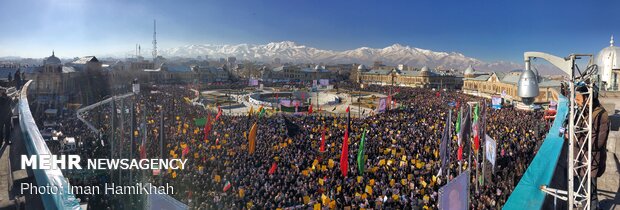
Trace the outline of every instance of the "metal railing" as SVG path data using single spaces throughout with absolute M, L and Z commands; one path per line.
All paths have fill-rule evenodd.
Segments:
M 38 186 L 49 186 L 59 190 L 59 193 L 49 193 L 41 194 L 42 203 L 46 209 L 81 209 L 78 201 L 70 190 L 70 186 L 60 169 L 51 169 L 47 170 L 39 169 L 32 169 Z M 29 155 L 52 155 L 41 135 L 34 119 L 31 113 L 27 97 L 27 90 L 32 81 L 32 79 L 25 84 L 21 90 L 18 105 L 21 132 L 25 146 Z

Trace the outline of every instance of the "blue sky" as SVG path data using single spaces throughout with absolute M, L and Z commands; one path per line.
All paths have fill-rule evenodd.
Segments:
M 144 52 L 150 51 L 152 36 L 152 19 L 158 19 L 158 47 L 167 48 L 187 44 L 237 44 L 242 43 L 259 44 L 288 40 L 316 48 L 335 50 L 346 50 L 364 46 L 381 48 L 395 43 L 438 51 L 454 51 L 489 62 L 501 60 L 521 62 L 523 51 L 542 51 L 560 55 L 567 55 L 572 52 L 595 53 L 608 45 L 610 35 L 615 34 L 620 38 L 620 2 L 611 0 L 589 1 L 519 1 L 489 0 L 455 1 L 419 0 L 415 1 L 343 0 L 275 0 L 247 1 L 227 0 L 207 1 L 139 0 L 126 1 L 120 0 L 93 1 L 79 0 L 21 0 L 17 1 L 0 1 L 0 56 L 46 57 L 55 49 L 57 56 L 66 57 L 107 54 L 132 51 L 136 43 L 140 43 Z

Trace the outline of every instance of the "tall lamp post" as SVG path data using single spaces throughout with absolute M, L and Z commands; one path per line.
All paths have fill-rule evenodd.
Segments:
M 358 118 L 361 118 L 361 91 L 364 87 L 364 84 L 362 83 L 360 83 L 360 88 L 358 92 L 358 99 L 357 97 L 358 103 Z

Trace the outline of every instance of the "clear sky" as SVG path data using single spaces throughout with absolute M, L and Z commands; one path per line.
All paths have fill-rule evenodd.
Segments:
M 559 55 L 567 55 L 572 52 L 585 53 L 595 53 L 609 45 L 610 35 L 615 34 L 620 41 L 620 1 L 609 0 L 589 1 L 555 1 L 463 0 L 457 1 L 435 0 L 386 1 L 373 0 L 215 0 L 104 0 L 2 0 L 0 4 L 0 56 L 45 57 L 55 50 L 57 56 L 66 57 L 107 54 L 132 51 L 137 43 L 141 44 L 143 52 L 151 52 L 152 20 L 157 19 L 159 48 L 168 48 L 186 44 L 237 44 L 241 43 L 258 44 L 287 40 L 322 49 L 345 50 L 364 46 L 380 48 L 396 43 L 438 51 L 454 51 L 489 62 L 501 60 L 521 62 L 523 51 L 537 50 Z

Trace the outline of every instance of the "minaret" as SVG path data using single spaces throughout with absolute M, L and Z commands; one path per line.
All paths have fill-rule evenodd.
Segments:
M 610 42 L 610 46 L 614 46 L 614 38 L 612 34 Z
M 153 58 L 153 62 L 156 63 L 157 55 L 157 49 L 156 32 L 156 20 L 154 20 L 154 27 L 153 40 L 152 44 L 153 42 L 153 53 L 152 51 Z

